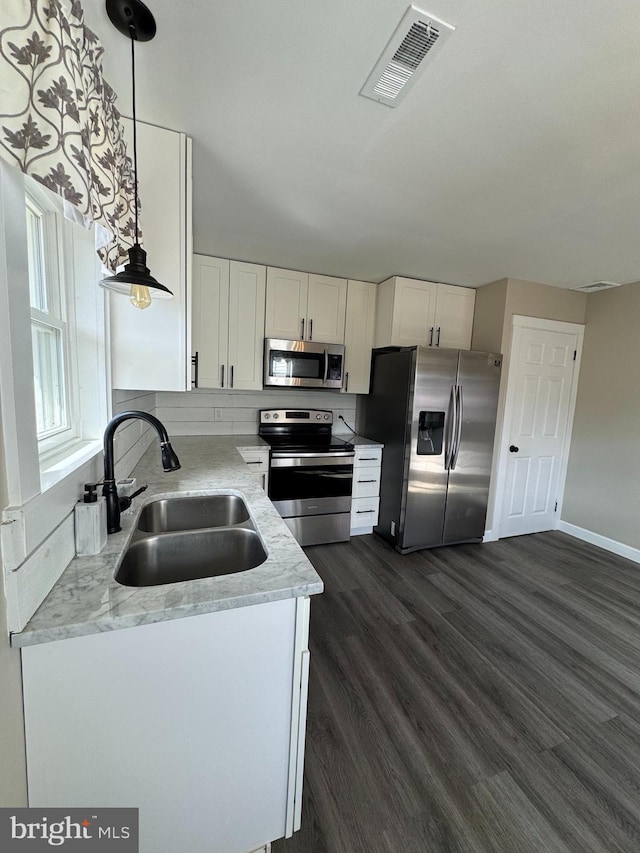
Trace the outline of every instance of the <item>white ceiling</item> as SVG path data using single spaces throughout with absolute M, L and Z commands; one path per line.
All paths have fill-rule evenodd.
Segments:
M 396 110 L 358 96 L 359 91 L 409 4 L 404 0 L 197 0 L 147 0 L 159 26 L 156 39 L 137 48 L 138 118 L 188 133 L 194 140 L 194 247 L 197 252 L 373 281 L 397 274 L 473 286 L 508 276 L 566 287 L 602 279 L 623 282 L 640 280 L 640 15 L 637 0 L 425 0 L 415 5 L 457 27 Z M 105 44 L 105 74 L 118 93 L 121 112 L 130 113 L 129 46 L 108 21 L 102 0 L 84 0 L 86 20 Z

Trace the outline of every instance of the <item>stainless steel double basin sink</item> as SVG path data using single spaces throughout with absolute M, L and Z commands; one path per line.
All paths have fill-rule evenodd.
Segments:
M 267 554 L 243 498 L 236 494 L 225 493 L 211 495 L 163 497 L 151 501 L 143 507 L 131 541 L 115 574 L 115 580 L 124 586 L 143 587 L 225 575 L 245 571 L 256 567 L 266 560 Z

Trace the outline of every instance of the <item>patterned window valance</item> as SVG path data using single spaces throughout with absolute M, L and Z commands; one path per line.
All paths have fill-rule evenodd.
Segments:
M 84 13 L 79 0 L 2 0 L 2 18 L 0 25 L 0 153 L 2 157 L 62 197 L 67 213 L 87 226 L 94 222 L 109 232 L 98 251 L 104 265 L 112 270 L 127 260 L 127 247 L 134 242 L 134 190 L 131 160 L 127 156 L 114 92 L 103 79 L 102 64 L 103 49 L 99 40 L 83 23 Z

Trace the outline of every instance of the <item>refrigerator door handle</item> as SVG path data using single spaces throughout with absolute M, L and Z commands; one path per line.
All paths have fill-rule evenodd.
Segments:
M 455 470 L 458 458 L 460 448 L 462 427 L 463 411 L 462 385 L 455 385 L 456 405 L 456 416 L 454 430 L 452 457 L 450 466 L 450 470 Z
M 446 417 L 445 440 L 445 449 L 444 468 L 446 471 L 450 470 L 453 454 L 455 434 L 456 434 L 457 412 L 456 386 L 452 385 L 451 390 L 449 404 Z

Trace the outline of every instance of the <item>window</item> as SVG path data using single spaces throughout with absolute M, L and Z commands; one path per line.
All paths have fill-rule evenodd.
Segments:
M 77 437 L 78 418 L 74 403 L 74 377 L 76 370 L 72 337 L 73 325 L 73 276 L 65 276 L 63 230 L 60 213 L 52 200 L 43 191 L 29 183 L 26 195 L 27 243 L 36 422 L 39 450 L 41 456 L 57 451 Z

